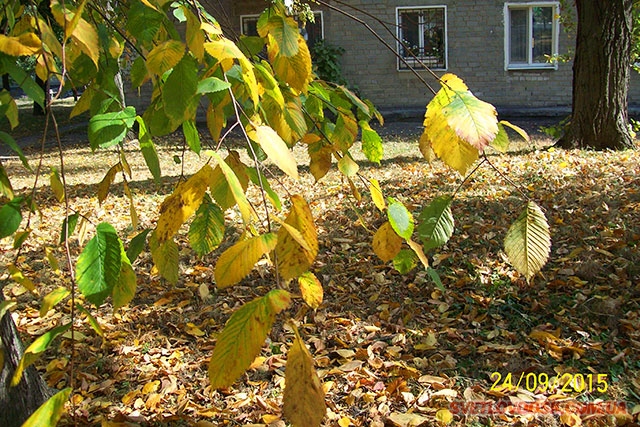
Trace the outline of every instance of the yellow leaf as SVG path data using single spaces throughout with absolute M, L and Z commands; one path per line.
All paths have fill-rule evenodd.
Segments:
M 299 179 L 296 160 L 289 148 L 279 135 L 269 126 L 259 125 L 253 129 L 249 129 L 247 133 L 252 140 L 259 144 L 266 154 L 275 164 L 279 168 L 289 176 L 297 180 Z
M 157 228 L 152 234 L 149 243 L 153 261 L 160 275 L 171 283 L 175 283 L 178 281 L 179 271 L 179 249 L 176 243 L 171 239 L 159 242 L 156 236 Z
M 138 217 L 134 202 L 133 196 L 129 187 L 128 183 L 125 181 L 123 182 L 124 186 L 124 191 L 129 200 L 129 207 L 131 220 L 131 224 L 133 228 L 133 229 L 137 229 L 138 225 Z
M 0 52 L 1 52 L 14 57 L 31 55 L 35 54 L 41 50 L 41 41 L 36 34 L 30 32 L 28 33 L 24 33 L 17 37 L 12 37 L 0 34 Z
M 65 405 L 68 401 L 72 391 L 72 387 L 67 387 L 54 395 L 41 405 L 22 425 L 22 427 L 31 427 L 52 426 L 56 425 L 63 414 L 65 410 Z
M 431 145 L 431 141 L 427 132 L 423 132 L 419 140 L 419 149 L 425 160 L 430 163 L 436 158 L 436 154 L 435 154 Z
M 244 193 L 246 186 L 243 186 L 241 181 L 239 180 L 240 176 L 236 174 L 233 168 L 228 164 L 214 151 L 210 150 L 206 150 L 204 153 L 212 157 L 217 161 L 221 171 L 228 185 L 232 195 L 237 205 L 245 224 L 249 223 L 253 213 L 253 210 Z M 210 181 L 212 189 L 216 186 L 217 182 L 216 174 L 212 174 L 212 177 Z M 212 194 L 216 200 L 220 205 L 220 200 L 216 197 L 216 193 Z M 221 208 L 225 209 L 221 203 Z M 228 158 L 231 157 L 231 152 Z
M 298 230 L 310 250 L 303 248 L 289 232 L 283 226 L 278 232 L 278 243 L 275 249 L 278 267 L 284 280 L 288 280 L 297 277 L 307 271 L 317 256 L 318 250 L 317 232 L 315 227 L 310 209 L 306 201 L 300 195 L 292 195 L 291 200 L 292 204 L 290 212 L 285 222 Z
M 359 165 L 352 159 L 351 155 L 347 153 L 347 154 L 343 155 L 338 162 L 338 168 L 342 174 L 348 177 L 352 177 L 358 173 L 359 169 Z
M 316 309 L 322 304 L 323 298 L 323 288 L 321 283 L 313 273 L 309 272 L 305 272 L 298 278 L 301 294 L 303 299 L 311 308 Z
M 390 223 L 387 220 L 376 232 L 373 238 L 373 249 L 376 254 L 382 261 L 387 262 L 393 259 L 400 252 L 403 240 L 393 229 Z
M 25 277 L 21 270 L 20 270 L 13 264 L 9 264 L 8 269 L 12 280 L 19 284 L 30 291 L 35 293 L 35 285 L 29 278 Z
M 71 293 L 67 288 L 62 287 L 58 287 L 44 297 L 39 313 L 40 317 L 44 317 L 53 307 L 68 295 Z
M 265 254 L 273 250 L 277 243 L 277 239 L 275 233 L 267 233 L 262 235 L 238 242 L 223 252 L 217 262 L 214 272 L 217 288 L 222 289 L 231 286 L 237 283 L 249 274 L 258 260 Z
M 382 213 L 386 208 L 386 204 L 379 182 L 375 179 L 371 179 L 369 188 L 371 195 L 373 201 L 375 205 Z
M 98 186 L 97 194 L 98 200 L 100 204 L 105 200 L 109 192 L 110 186 L 113 182 L 117 173 L 122 171 L 122 165 L 119 161 L 118 163 L 111 167 L 107 173 Z
M 225 211 L 236 204 L 236 200 L 232 191 L 222 170 L 219 165 L 214 168 L 210 184 L 211 194 L 222 210 Z M 241 162 L 239 155 L 237 151 L 231 150 L 224 161 L 231 169 L 235 175 L 243 193 L 245 192 L 248 186 L 249 178 L 246 171 L 247 166 Z
M 302 35 L 298 34 L 298 52 L 293 56 L 286 56 L 281 54 L 272 36 L 268 34 L 268 52 L 269 60 L 273 66 L 274 71 L 279 78 L 297 91 L 305 93 L 309 84 L 313 78 L 311 56 L 307 45 Z
M 290 294 L 283 290 L 272 290 L 263 297 L 255 299 L 245 304 L 230 317 L 221 333 L 217 336 L 217 342 L 209 363 L 208 370 L 211 388 L 216 389 L 229 386 L 248 368 L 258 355 L 277 314 L 288 306 L 291 300 Z
M 287 356 L 287 360 L 285 372 L 285 385 L 283 404 L 283 413 L 291 422 L 293 427 L 311 427 L 320 426 L 326 412 L 323 388 L 314 367 L 314 362 L 312 357 L 294 326 L 296 336 Z
M 563 412 L 560 416 L 560 421 L 565 425 L 569 427 L 576 427 L 582 425 L 582 421 L 579 415 L 573 413 L 567 412 Z
M 308 153 L 310 157 L 310 163 L 309 168 L 316 181 L 318 181 L 327 174 L 331 167 L 333 148 L 328 145 L 324 145 L 321 141 L 313 143 L 308 146 Z
M 59 177 L 58 170 L 52 166 L 50 174 L 50 184 L 53 192 L 56 198 L 59 202 L 63 201 L 65 197 L 65 193 L 64 186 Z
M 160 384 L 160 380 L 155 380 L 150 382 L 149 382 L 143 386 L 142 393 L 143 394 L 148 394 L 157 391 Z
M 181 9 L 185 15 L 187 21 L 186 38 L 187 45 L 196 58 L 201 62 L 204 57 L 204 44 L 205 40 L 204 33 L 200 26 L 200 20 L 193 14 L 189 8 L 185 6 L 181 6 Z
M 450 410 L 446 408 L 442 408 L 437 411 L 435 416 L 438 421 L 442 424 L 446 425 L 450 424 L 453 420 L 453 415 Z
M 352 424 L 349 418 L 347 417 L 343 417 L 338 421 L 338 425 L 341 427 L 348 427 Z
M 204 165 L 198 172 L 186 181 L 179 184 L 172 195 L 168 196 L 163 202 L 160 209 L 160 216 L 158 220 L 156 229 L 154 234 L 160 243 L 170 239 L 178 230 L 181 226 L 199 207 L 210 182 L 213 171 L 210 165 Z
M 149 52 L 146 63 L 148 71 L 159 75 L 163 75 L 167 71 L 171 69 L 178 64 L 184 55 L 185 46 L 181 42 L 174 40 L 169 40 L 158 45 Z
M 414 251 L 425 268 L 428 269 L 429 267 L 429 263 L 427 258 L 425 254 L 424 253 L 422 245 L 419 244 L 411 240 L 407 240 L 407 243 L 413 251 Z

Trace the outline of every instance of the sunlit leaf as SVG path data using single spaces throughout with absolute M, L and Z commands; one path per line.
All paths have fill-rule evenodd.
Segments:
M 22 425 L 22 427 L 52 427 L 56 426 L 64 412 L 66 404 L 72 391 L 72 387 L 68 387 L 58 392 L 41 405 Z
M 184 55 L 185 48 L 184 44 L 176 40 L 169 40 L 159 44 L 149 52 L 146 63 L 147 68 L 150 72 L 158 75 L 162 75 L 169 70 L 178 64 Z
M 264 175 L 259 172 L 256 168 L 246 168 L 246 172 L 250 179 L 252 183 L 261 188 L 265 191 L 269 200 L 278 212 L 282 209 L 282 205 L 280 199 L 278 195 L 271 187 L 268 181 Z
M 214 273 L 217 287 L 221 289 L 231 286 L 237 283 L 249 274 L 262 256 L 275 248 L 277 241 L 275 233 L 267 233 L 262 235 L 238 242 L 223 252 L 217 261 Z
M 191 55 L 185 55 L 179 63 L 174 66 L 163 85 L 162 96 L 164 111 L 171 119 L 177 123 L 181 123 L 187 120 L 194 121 L 199 99 L 196 95 L 198 87 L 198 70 L 196 61 Z M 194 151 L 199 154 L 199 149 Z M 192 127 L 195 128 L 195 122 Z
M 0 33 L 0 52 L 4 53 L 10 56 L 16 57 L 23 56 L 28 56 L 38 53 L 42 48 L 42 43 L 39 37 L 34 32 L 28 32 L 15 37 L 7 36 Z
M 299 32 L 298 25 L 292 17 L 286 15 L 284 9 L 277 7 L 273 7 L 262 13 L 257 25 L 257 30 L 260 36 L 264 38 L 270 35 L 279 54 L 286 57 L 292 57 L 298 53 L 298 40 Z
M 373 238 L 373 249 L 375 253 L 383 262 L 387 262 L 395 258 L 401 250 L 403 240 L 394 230 L 390 223 L 387 221 L 378 229 Z
M 393 265 L 396 270 L 401 274 L 406 274 L 417 266 L 418 258 L 414 251 L 406 249 L 402 249 L 396 256 L 393 260 Z
M 18 83 L 18 84 L 31 99 L 39 105 L 44 108 L 44 90 L 35 82 L 34 78 L 18 65 L 12 58 L 0 54 L 0 68 L 11 76 L 14 81 Z M 0 132 L 1 137 L 3 134 L 8 135 L 4 132 Z
M 382 212 L 386 209 L 386 203 L 378 180 L 374 179 L 370 179 L 370 184 L 369 188 L 372 200 L 377 208 Z
M 129 260 L 124 252 L 122 248 L 122 262 L 119 277 L 112 290 L 113 307 L 114 311 L 126 305 L 134 299 L 137 284 L 137 279 L 135 273 Z
M 431 266 L 429 266 L 429 262 L 424 252 L 422 245 L 419 244 L 411 240 L 407 240 L 406 242 L 416 255 L 425 268 L 427 269 Z
M 314 360 L 297 332 L 294 328 L 296 335 L 294 341 L 287 355 L 287 360 L 285 372 L 285 386 L 283 402 L 283 412 L 294 427 L 319 427 L 326 414 L 326 407 L 322 385 L 314 367 Z
M 195 174 L 186 181 L 179 184 L 172 194 L 165 199 L 160 208 L 160 216 L 157 223 L 156 230 L 154 234 L 160 243 L 171 238 L 186 221 L 190 218 L 200 205 L 210 182 L 213 170 L 207 163 Z
M 308 85 L 313 80 L 311 56 L 304 38 L 298 32 L 297 37 L 298 48 L 296 54 L 292 56 L 286 56 L 280 53 L 280 49 L 274 48 L 274 43 L 270 42 L 267 49 L 270 61 L 276 74 L 280 79 L 288 84 L 294 89 L 300 92 L 306 92 Z M 271 34 L 268 39 L 271 40 Z
M 105 175 L 101 182 L 98 184 L 97 195 L 98 200 L 101 205 L 108 195 L 110 187 L 119 171 L 120 173 L 123 169 L 122 164 L 123 163 L 119 162 L 111 167 Z
M 195 216 L 190 226 L 188 235 L 190 244 L 196 253 L 201 256 L 205 255 L 211 252 L 220 245 L 224 237 L 225 223 L 224 214 L 220 208 L 213 202 L 208 194 L 205 194 L 202 203 L 196 212 Z
M 551 240 L 549 228 L 546 218 L 539 206 L 534 202 L 530 201 L 525 209 L 519 217 L 510 227 L 505 238 L 505 251 L 512 265 L 529 280 L 538 272 L 540 271 L 548 259 L 551 247 Z
M 139 126 L 139 132 L 138 137 L 140 148 L 148 168 L 152 175 L 156 184 L 160 184 L 161 174 L 160 164 L 155 146 L 143 120 L 140 116 L 136 116 L 136 120 Z
M 96 234 L 87 244 L 78 259 L 76 266 L 76 277 L 78 288 L 88 301 L 97 306 L 101 305 L 110 294 L 119 277 L 122 263 L 122 244 L 115 229 L 109 223 L 101 223 L 96 228 Z
M 351 177 L 357 174 L 359 170 L 359 165 L 353 160 L 351 156 L 347 153 L 340 158 L 338 162 L 338 168 L 342 174 L 348 177 Z
M 15 282 L 22 286 L 26 289 L 32 292 L 35 292 L 35 285 L 32 280 L 28 277 L 26 277 L 22 271 L 12 263 L 7 266 L 11 279 Z
M 79 215 L 78 213 L 74 213 L 65 218 L 62 225 L 59 243 L 62 244 L 68 237 L 74 233 L 76 226 L 78 221 Z
M 11 382 L 12 387 L 18 385 L 21 380 L 24 370 L 34 363 L 49 346 L 54 339 L 59 335 L 67 331 L 72 324 L 70 323 L 53 328 L 32 342 L 25 350 L 19 363 L 14 372 Z
M 88 136 L 91 147 L 94 151 L 99 148 L 106 148 L 122 142 L 125 138 L 127 133 L 133 126 L 136 116 L 136 109 L 130 106 L 120 111 L 101 114 L 97 114 L 91 117 L 89 123 Z
M 76 303 L 76 307 L 79 311 L 87 316 L 87 320 L 88 320 L 91 327 L 99 336 L 104 338 L 104 332 L 96 318 L 84 307 L 78 303 Z
M 232 86 L 228 83 L 216 77 L 208 77 L 198 82 L 197 91 L 198 94 L 202 94 L 211 93 L 217 92 L 229 89 Z
M 405 240 L 410 240 L 414 229 L 414 222 L 413 217 L 404 205 L 400 202 L 390 198 L 387 213 L 388 218 L 391 225 L 397 234 Z
M 40 309 L 40 317 L 44 317 L 52 308 L 70 294 L 70 292 L 67 288 L 63 287 L 58 287 L 46 295 L 43 299 Z
M 308 147 L 308 153 L 310 157 L 310 163 L 309 168 L 316 181 L 318 181 L 327 174 L 331 167 L 332 161 L 332 155 L 333 151 L 332 147 L 326 145 L 321 141 L 310 144 Z
M 297 180 L 299 179 L 296 160 L 289 148 L 279 135 L 269 126 L 260 125 L 248 130 L 248 134 L 251 139 L 260 145 L 260 146 L 277 167 L 291 177 Z
M 285 222 L 299 231 L 302 237 L 307 244 L 307 249 L 301 246 L 285 227 L 280 228 L 278 232 L 278 242 L 275 250 L 276 254 L 279 271 L 284 280 L 295 278 L 307 271 L 317 256 L 318 248 L 317 232 L 313 220 L 312 214 L 306 201 L 300 195 L 291 195 L 292 206 Z
M 449 240 L 453 233 L 454 229 L 454 219 L 451 210 L 452 197 L 447 195 L 437 197 L 428 204 L 423 210 L 419 216 L 419 224 L 417 228 L 417 232 L 424 244 L 424 250 L 428 250 L 442 246 Z
M 494 139 L 490 144 L 491 147 L 502 153 L 506 153 L 508 149 L 509 145 L 509 138 L 505 129 L 503 125 L 500 122 L 498 125 L 499 131 Z
M 215 152 L 210 150 L 207 150 L 206 154 L 212 157 L 216 160 L 225 179 L 228 185 L 228 187 L 239 209 L 244 222 L 248 224 L 252 216 L 253 210 L 248 201 L 244 192 L 246 188 L 246 180 L 244 185 L 231 167 Z M 219 180 L 214 172 L 211 177 L 211 181 L 212 194 L 223 210 L 227 208 L 221 202 L 221 200 L 216 197 L 216 189 L 219 185 Z M 231 151 L 227 159 L 232 156 Z M 245 179 L 248 180 L 248 179 L 245 173 Z
M 323 301 L 323 289 L 322 285 L 316 276 L 310 272 L 306 272 L 297 278 L 303 300 L 313 309 L 317 309 Z
M 359 124 L 362 131 L 362 151 L 369 161 L 379 164 L 383 157 L 384 152 L 382 143 L 382 139 L 378 133 L 370 127 L 369 123 L 365 121 L 360 121 Z
M 435 416 L 436 420 L 438 420 L 440 424 L 445 425 L 446 425 L 450 424 L 453 420 L 454 419 L 453 415 L 449 409 L 445 408 L 441 408 L 436 412 Z
M 210 360 L 208 370 L 211 388 L 216 389 L 228 387 L 234 383 L 251 364 L 260 351 L 277 314 L 290 304 L 290 294 L 283 290 L 273 290 L 263 297 L 255 299 L 245 304 L 230 317 L 222 331 L 218 336 L 217 342 Z
M 50 185 L 53 192 L 58 202 L 62 202 L 65 197 L 65 192 L 63 183 L 61 181 L 57 168 L 51 166 L 50 179 Z

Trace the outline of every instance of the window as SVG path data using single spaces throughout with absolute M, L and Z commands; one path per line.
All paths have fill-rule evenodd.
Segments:
M 323 18 L 321 10 L 314 12 L 314 22 L 300 23 L 300 32 L 306 41 L 309 48 L 311 49 L 315 43 L 315 42 L 324 38 L 323 25 Z M 252 36 L 258 36 L 257 27 L 257 23 L 260 15 L 245 15 L 241 17 L 241 31 L 243 35 Z
M 558 14 L 558 3 L 519 3 L 506 3 L 505 8 L 505 60 L 507 69 L 538 68 L 557 68 L 556 64 L 548 60 L 558 53 L 558 35 L 559 31 Z
M 407 8 L 397 8 L 397 18 L 398 38 L 401 42 L 398 46 L 398 53 L 405 61 L 398 59 L 398 69 L 409 69 L 408 64 L 413 68 L 447 69 L 447 51 L 446 6 L 433 6 L 433 7 Z

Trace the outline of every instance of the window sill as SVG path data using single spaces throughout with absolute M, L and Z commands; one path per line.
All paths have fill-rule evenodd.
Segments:
M 506 69 L 508 71 L 538 71 L 545 70 L 554 71 L 558 69 L 557 65 L 551 64 L 534 64 L 530 65 L 526 64 L 527 65 L 508 65 Z

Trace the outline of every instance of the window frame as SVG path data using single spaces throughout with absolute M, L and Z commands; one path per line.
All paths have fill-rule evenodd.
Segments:
M 510 59 L 511 45 L 511 16 L 510 11 L 513 9 L 526 9 L 528 14 L 527 20 L 531 23 L 531 15 L 534 7 L 551 7 L 553 12 L 552 31 L 551 56 L 558 55 L 559 49 L 560 22 L 559 17 L 559 1 L 539 1 L 537 2 L 506 2 L 504 5 L 504 64 L 505 70 L 557 70 L 558 66 L 557 62 L 546 63 L 538 62 L 533 62 L 533 49 L 530 44 L 533 39 L 533 30 L 532 25 L 528 25 L 527 44 L 527 63 L 511 63 Z
M 396 7 L 395 11 L 396 27 L 396 53 L 400 56 L 402 47 L 401 43 L 402 37 L 402 32 L 400 18 L 401 11 L 423 11 L 429 9 L 443 9 L 443 21 L 444 25 L 443 32 L 444 67 L 430 68 L 431 70 L 438 71 L 448 71 L 448 12 L 447 5 L 441 4 L 436 5 L 426 5 L 406 6 Z M 400 58 L 397 58 L 396 63 L 396 67 L 398 72 L 411 71 L 403 62 Z M 427 69 L 418 65 L 417 63 L 415 67 L 412 63 L 413 68 L 418 71 Z
M 325 38 L 325 31 L 324 18 L 323 11 L 317 10 L 319 11 L 311 11 L 314 15 L 316 25 L 319 21 L 320 25 L 320 38 L 321 40 Z M 255 19 L 256 24 L 261 14 L 245 14 L 239 16 L 240 22 L 240 35 L 246 35 L 244 31 L 244 25 L 246 19 Z

